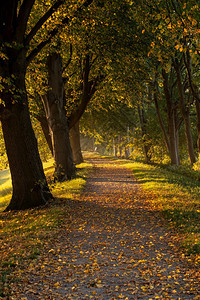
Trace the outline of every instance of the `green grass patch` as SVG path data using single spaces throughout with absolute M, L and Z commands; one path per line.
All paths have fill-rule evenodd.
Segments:
M 12 193 L 12 186 L 10 173 L 8 169 L 1 171 L 0 172 L 0 211 L 4 210 L 8 204 L 10 200 Z
M 130 162 L 126 161 L 125 166 L 132 169 L 134 174 L 138 181 L 142 186 L 147 195 L 147 199 L 151 208 L 162 213 L 166 219 L 169 225 L 177 229 L 181 233 L 182 239 L 182 245 L 186 250 L 188 254 L 195 254 L 199 259 L 200 249 L 200 182 L 197 175 L 193 176 L 185 170 L 170 167 L 166 168 L 144 164 L 145 163 Z
M 50 188 L 55 198 L 49 206 L 24 211 L 14 212 L 0 213 L 0 231 L 1 249 L 0 272 L 0 297 L 6 295 L 7 286 L 9 279 L 9 275 L 17 265 L 26 263 L 27 260 L 34 259 L 38 257 L 45 242 L 52 237 L 54 232 L 68 220 L 69 220 L 71 215 L 70 206 L 68 203 L 68 199 L 75 199 L 81 192 L 85 184 L 87 174 L 92 169 L 92 165 L 88 163 L 83 163 L 77 166 L 77 177 L 71 180 L 60 183 L 50 184 Z M 9 202 L 12 193 L 12 189 L 9 171 L 5 170 L 0 172 L 0 209 L 4 209 Z M 52 160 L 44 164 L 45 173 L 50 183 L 52 182 L 53 173 L 54 171 L 53 162 Z

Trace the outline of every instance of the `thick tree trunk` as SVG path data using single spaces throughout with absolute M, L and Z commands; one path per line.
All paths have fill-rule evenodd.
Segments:
M 55 172 L 55 180 L 62 181 L 66 179 L 71 179 L 75 174 L 75 167 L 73 163 L 72 151 L 71 149 L 69 137 L 69 130 L 64 107 L 64 85 L 62 75 L 62 60 L 59 54 L 55 53 L 49 56 L 47 61 L 49 81 L 49 87 L 50 89 L 46 95 L 42 97 L 49 126 L 51 133 L 53 145 L 53 149 L 54 157 L 56 165 Z
M 28 108 L 16 105 L 10 110 L 4 110 L 1 120 L 3 133 L 5 141 L 6 149 L 9 162 L 13 188 L 13 193 L 12 198 L 7 210 L 18 210 L 30 208 L 45 204 L 50 198 L 53 198 L 50 193 L 47 185 L 41 161 L 39 156 L 36 139 L 33 132 L 28 112 Z
M 83 158 L 81 150 L 80 139 L 79 122 L 77 122 L 70 130 L 70 142 L 72 150 L 73 158 L 73 160 L 75 164 L 79 164 L 83 162 Z
M 44 173 L 38 150 L 37 143 L 32 127 L 28 107 L 25 85 L 25 51 L 21 51 L 20 54 L 10 53 L 12 59 L 5 60 L 0 67 L 0 75 L 4 78 L 12 78 L 12 83 L 5 84 L 3 91 L 1 91 L 0 96 L 4 103 L 0 108 L 0 116 L 5 143 L 11 174 L 13 189 L 13 193 L 11 201 L 6 210 L 18 210 L 30 208 L 45 204 L 50 198 L 53 198 L 49 190 Z

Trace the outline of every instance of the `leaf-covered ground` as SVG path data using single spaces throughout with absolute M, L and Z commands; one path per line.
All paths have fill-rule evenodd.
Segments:
M 111 160 L 95 158 L 95 170 L 90 175 L 82 195 L 76 199 L 67 200 L 64 208 L 70 212 L 69 216 L 63 224 L 45 244 L 43 250 L 37 259 L 26 261 L 23 266 L 17 267 L 12 275 L 11 294 L 10 299 L 144 299 L 200 299 L 199 292 L 200 281 L 198 269 L 189 264 L 187 260 L 178 248 L 178 238 L 174 232 L 170 232 L 156 211 L 151 210 L 140 186 L 135 180 L 130 170 L 122 167 L 122 163 Z

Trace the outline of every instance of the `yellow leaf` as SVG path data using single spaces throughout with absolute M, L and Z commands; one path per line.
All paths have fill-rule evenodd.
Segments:
M 61 283 L 57 282 L 53 285 L 56 286 L 58 289 L 60 285 L 60 284 Z
M 179 49 L 180 52 L 183 52 L 183 46 L 181 45 Z
M 155 44 L 153 41 L 151 44 L 152 49 L 153 47 L 154 49 Z

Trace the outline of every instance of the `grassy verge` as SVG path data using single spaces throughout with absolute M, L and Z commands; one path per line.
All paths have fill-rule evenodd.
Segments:
M 81 192 L 86 181 L 86 176 L 93 166 L 88 163 L 83 163 L 77 166 L 77 178 L 70 181 L 51 185 L 52 192 L 56 199 L 49 206 L 17 212 L 0 213 L 0 239 L 1 241 L 0 266 L 1 273 L 0 278 L 0 298 L 7 294 L 8 290 L 8 276 L 18 264 L 26 263 L 26 260 L 35 259 L 40 253 L 42 248 L 45 243 L 70 215 L 70 208 L 67 199 L 75 199 Z M 12 192 L 10 176 L 8 170 L 0 171 L 0 209 L 3 210 L 8 203 Z M 50 183 L 53 172 L 53 161 L 44 164 L 45 173 Z
M 142 186 L 145 192 L 151 208 L 162 213 L 167 220 L 168 224 L 174 228 L 178 229 L 178 232 L 181 233 L 182 245 L 188 255 L 192 255 L 196 260 L 197 263 L 200 259 L 200 182 L 191 177 L 186 174 L 184 175 L 174 169 L 168 169 L 161 167 L 148 165 L 143 163 L 129 162 L 125 165 L 132 169 L 134 174 Z

